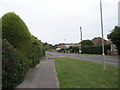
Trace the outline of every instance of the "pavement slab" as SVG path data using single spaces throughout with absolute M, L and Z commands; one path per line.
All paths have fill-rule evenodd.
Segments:
M 36 67 L 29 70 L 25 79 L 21 84 L 16 87 L 18 88 L 59 88 L 59 82 L 57 76 L 55 67 L 53 58 L 55 57 L 53 56 L 51 56 L 47 55 L 46 57 L 41 60 L 41 61 Z

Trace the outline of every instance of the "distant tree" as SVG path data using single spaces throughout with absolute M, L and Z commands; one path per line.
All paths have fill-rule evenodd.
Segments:
M 119 56 L 120 54 L 120 27 L 116 26 L 114 27 L 116 28 L 112 30 L 110 34 L 108 34 L 107 38 L 110 39 L 111 39 L 112 43 L 116 45 L 118 52 Z
M 75 47 L 71 46 L 67 49 L 70 50 L 70 53 L 79 53 L 79 47 Z
M 53 47 L 53 49 L 56 49 L 58 46 L 56 43 Z
M 81 43 L 82 46 L 89 46 L 94 45 L 92 41 L 90 40 L 83 40 Z
M 48 44 L 46 41 L 44 44 L 46 50 L 51 50 L 55 47 L 51 44 Z

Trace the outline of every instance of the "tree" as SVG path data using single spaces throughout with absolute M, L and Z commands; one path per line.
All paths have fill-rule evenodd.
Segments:
M 81 43 L 81 44 L 83 47 L 88 46 L 94 45 L 92 41 L 90 40 L 83 40 Z
M 79 53 L 79 47 L 70 46 L 68 49 L 69 51 L 70 49 L 70 53 Z
M 112 30 L 110 34 L 108 34 L 107 38 L 110 39 L 111 39 L 112 43 L 116 45 L 118 52 L 119 56 L 120 54 L 120 27 L 116 26 L 114 27 L 116 28 Z
M 46 41 L 45 44 L 44 42 L 45 50 L 50 50 L 54 49 L 54 46 L 52 44 L 48 44 Z

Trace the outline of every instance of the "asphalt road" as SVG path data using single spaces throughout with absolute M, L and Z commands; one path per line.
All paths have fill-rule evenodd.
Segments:
M 63 53 L 51 52 L 47 52 L 47 53 L 55 55 L 59 55 L 61 57 L 62 56 L 63 57 L 67 57 L 76 59 L 80 60 L 84 60 L 96 62 L 102 63 L 102 55 L 83 55 L 79 54 L 67 53 Z M 105 55 L 105 63 L 108 64 L 112 65 L 113 66 L 118 66 L 118 61 L 120 61 L 120 58 L 119 60 L 118 56 L 111 56 Z M 119 65 L 120 67 L 120 64 Z

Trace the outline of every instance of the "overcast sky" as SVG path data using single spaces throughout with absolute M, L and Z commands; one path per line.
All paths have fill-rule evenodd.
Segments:
M 80 40 L 80 34 L 79 30 L 80 26 L 82 26 L 83 32 L 83 39 L 92 39 L 95 37 L 101 37 L 100 18 L 100 9 L 99 0 L 0 0 L 0 17 L 2 17 L 5 13 L 10 12 L 14 12 L 21 17 L 28 27 L 31 34 L 35 36 L 43 42 L 47 42 L 53 44 L 63 43 L 65 38 L 65 42 L 72 43 L 78 43 Z M 102 0 L 103 6 L 103 11 L 104 31 L 104 38 L 107 39 L 107 36 L 113 28 L 118 25 L 118 1 L 120 0 Z

